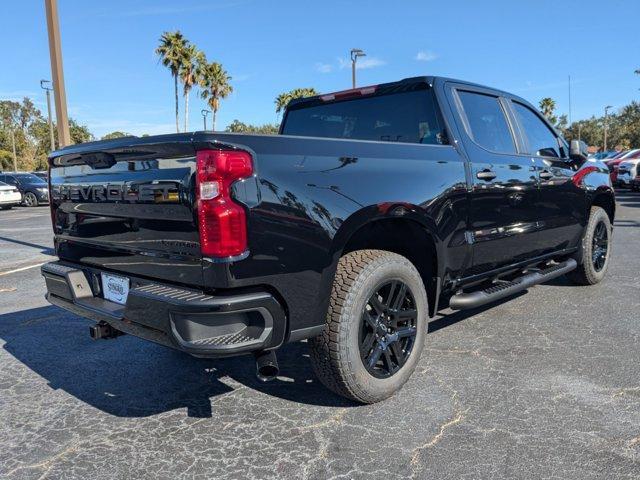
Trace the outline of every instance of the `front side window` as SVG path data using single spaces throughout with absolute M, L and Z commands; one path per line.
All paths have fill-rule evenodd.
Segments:
M 494 96 L 478 93 L 466 91 L 458 91 L 458 95 L 462 104 L 467 122 L 467 130 L 470 137 L 479 145 L 484 148 L 493 152 L 504 153 L 516 153 L 515 144 L 503 110 L 498 98 Z
M 308 106 L 292 107 L 287 113 L 282 130 L 283 135 L 322 137 L 409 143 L 436 144 L 443 144 L 443 130 L 439 121 L 433 96 L 429 90 L 422 89 L 413 91 L 365 97 Z
M 527 154 L 545 157 L 553 157 L 560 158 L 558 139 L 545 123 L 541 120 L 539 116 L 528 107 L 517 102 L 512 102 L 518 120 L 524 131 L 528 146 Z

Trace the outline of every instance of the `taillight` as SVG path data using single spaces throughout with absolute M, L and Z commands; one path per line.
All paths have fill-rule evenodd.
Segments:
M 220 258 L 237 257 L 247 251 L 247 230 L 245 209 L 231 199 L 231 186 L 233 182 L 251 176 L 253 172 L 252 160 L 249 153 L 243 151 L 199 150 L 196 155 L 197 165 L 196 185 L 198 212 L 198 219 L 201 249 L 203 256 Z

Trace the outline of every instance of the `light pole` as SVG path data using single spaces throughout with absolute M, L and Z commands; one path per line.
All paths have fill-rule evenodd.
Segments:
M 17 164 L 17 157 L 15 141 L 15 136 L 13 128 L 11 128 L 10 131 L 11 135 L 12 145 L 13 161 L 14 171 L 16 172 L 18 171 Z
M 603 152 L 607 152 L 607 138 L 608 118 L 608 110 L 614 107 L 609 105 L 604 108 L 604 114 L 605 112 L 604 119 L 604 131 Z
M 46 91 L 47 106 L 48 112 L 48 121 L 50 136 L 50 145 L 51 151 L 55 151 L 55 140 L 52 121 L 51 108 L 50 93 L 52 88 L 45 85 L 52 83 L 48 80 L 41 80 L 40 83 L 41 88 Z
M 359 49 L 351 49 L 350 53 L 352 65 L 352 88 L 356 89 L 356 65 L 358 57 L 362 57 L 367 55 L 366 54 L 363 50 Z
M 207 115 L 212 112 L 211 111 L 206 109 L 202 109 L 201 112 L 203 119 L 204 129 L 206 132 L 207 128 L 207 122 L 206 124 Z
M 60 148 L 72 144 L 69 128 L 64 80 L 60 34 L 57 5 L 57 0 L 45 0 L 46 15 L 49 40 L 50 57 L 54 90 L 54 97 L 55 103 L 58 134 L 58 141 Z

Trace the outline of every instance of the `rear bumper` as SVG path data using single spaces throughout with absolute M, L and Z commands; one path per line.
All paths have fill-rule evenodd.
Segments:
M 20 193 L 10 194 L 1 194 L 0 192 L 0 205 L 17 205 L 21 203 L 22 201 L 22 196 Z
M 237 355 L 253 351 L 277 348 L 283 343 L 286 329 L 286 316 L 280 303 L 268 292 L 256 291 L 219 295 L 210 295 L 202 292 L 131 277 L 129 294 L 125 306 L 103 299 L 101 289 L 100 270 L 63 262 L 52 262 L 43 265 L 41 270 L 47 285 L 47 298 L 50 303 L 95 321 L 105 321 L 118 330 L 201 357 L 215 357 Z

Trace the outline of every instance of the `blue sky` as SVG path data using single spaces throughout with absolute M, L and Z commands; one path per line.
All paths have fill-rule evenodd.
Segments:
M 135 134 L 173 132 L 173 85 L 169 72 L 157 62 L 153 52 L 162 31 L 179 29 L 211 59 L 221 62 L 233 78 L 234 94 L 221 104 L 218 127 L 224 127 L 235 118 L 251 123 L 276 122 L 273 100 L 277 94 L 290 88 L 312 86 L 322 92 L 350 88 L 349 49 L 356 46 L 368 52 L 358 73 L 358 84 L 374 84 L 424 74 L 442 75 L 478 82 L 516 93 L 536 103 L 546 95 L 555 99 L 560 113 L 568 113 L 567 75 L 572 77 L 572 112 L 574 120 L 601 113 L 605 104 L 618 107 L 640 97 L 640 76 L 632 74 L 640 65 L 640 4 L 639 0 L 519 1 L 342 0 L 307 1 L 213 0 L 111 0 L 107 2 L 71 0 L 58 0 L 69 112 L 97 136 L 119 129 Z M 46 109 L 38 80 L 51 77 L 43 0 L 25 0 L 18 2 L 2 2 L 5 68 L 0 76 L 0 99 L 15 99 L 25 95 L 32 96 L 40 108 Z M 200 110 L 205 106 L 194 91 L 191 97 L 190 130 L 201 128 Z

